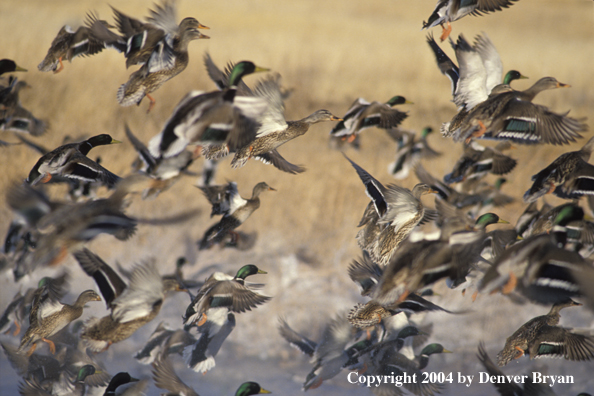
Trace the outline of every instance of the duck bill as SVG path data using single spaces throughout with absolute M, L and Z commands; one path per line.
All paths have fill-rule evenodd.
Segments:
M 198 23 L 198 29 L 204 29 L 208 30 L 211 29 L 207 26 L 203 25 L 200 23 Z
M 257 67 L 256 65 L 254 73 L 255 72 L 265 72 L 270 71 L 270 68 L 266 68 L 258 66 Z
M 413 104 L 415 103 L 409 100 L 405 100 L 403 104 Z
M 110 143 L 111 144 L 118 144 L 123 142 L 121 141 L 117 141 L 119 140 L 112 139 Z
M 17 71 L 27 72 L 28 70 L 17 65 L 15 69 L 15 73 Z
M 446 349 L 443 349 L 442 353 L 452 353 L 454 352 Z
M 570 84 L 566 84 L 559 82 L 557 84 L 557 88 L 566 88 L 564 87 L 568 88 L 572 86 Z
M 504 224 L 510 224 L 509 222 L 503 219 L 499 219 L 497 223 Z
M 331 119 L 331 121 L 344 121 L 343 119 L 335 116 L 332 116 Z
M 275 188 L 269 187 L 268 186 L 268 191 L 277 191 Z
M 198 32 L 198 39 L 210 39 L 210 36 L 204 34 L 200 32 Z
M 272 392 L 262 388 L 261 387 L 260 392 L 257 393 L 261 394 L 271 394 Z
M 258 269 L 257 274 L 267 274 L 267 272 L 260 269 Z

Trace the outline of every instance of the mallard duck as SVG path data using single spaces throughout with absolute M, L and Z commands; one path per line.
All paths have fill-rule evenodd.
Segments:
M 81 293 L 73 305 L 64 304 L 51 298 L 44 287 L 39 287 L 34 298 L 30 316 L 30 325 L 22 339 L 18 351 L 21 354 L 27 347 L 31 346 L 27 353 L 30 356 L 36 348 L 38 341 L 43 341 L 49 344 L 51 353 L 54 354 L 56 349 L 54 343 L 48 338 L 55 334 L 71 322 L 77 319 L 82 315 L 85 304 L 91 301 L 101 301 L 100 295 L 91 290 L 87 290 Z
M 406 142 L 402 141 L 402 145 L 399 145 L 394 162 L 390 163 L 388 166 L 388 171 L 395 179 L 405 179 L 409 174 L 411 169 L 413 169 L 420 162 L 421 158 L 433 159 L 438 157 L 442 154 L 434 150 L 428 144 L 427 138 L 434 130 L 430 127 L 425 127 L 420 134 L 420 139 L 417 139 L 414 133 L 405 138 Z
M 376 353 L 366 355 L 364 361 L 367 367 L 365 375 L 380 376 L 402 376 L 406 374 L 411 379 L 415 374 L 417 378 L 423 378 L 422 371 L 429 363 L 429 357 L 434 354 L 441 353 L 452 353 L 440 344 L 430 344 L 423 348 L 420 355 L 414 357 L 414 359 L 409 359 L 403 354 L 394 350 L 392 344 L 388 343 L 383 347 L 373 352 Z M 433 395 L 438 393 L 443 389 L 443 385 L 436 383 L 429 383 L 421 381 L 412 381 L 401 385 L 414 395 Z M 395 385 L 391 383 L 381 383 L 376 388 L 375 394 L 383 395 L 393 391 Z
M 453 102 L 457 105 L 459 111 L 450 122 L 444 123 L 441 128 L 442 135 L 446 137 L 452 136 L 459 127 L 472 108 L 487 100 L 495 87 L 497 92 L 503 87 L 508 87 L 513 80 L 528 78 L 515 70 L 510 70 L 503 77 L 503 65 L 497 50 L 486 34 L 476 36 L 474 45 L 469 44 L 461 34 L 456 44 L 452 44 L 460 67 L 456 66 L 434 41 L 432 37 L 428 36 L 427 41 L 434 53 L 441 72 L 449 78 L 451 82 Z M 503 79 L 503 86 L 498 86 Z
M 155 385 L 159 388 L 169 391 L 168 395 L 175 395 L 198 396 L 196 392 L 182 381 L 176 373 L 169 359 L 163 359 L 154 362 L 152 372 Z M 249 396 L 257 394 L 267 394 L 272 392 L 262 388 L 257 382 L 245 382 L 239 386 L 234 396 Z
M 366 226 L 356 235 L 360 247 L 368 252 L 374 261 L 382 266 L 386 265 L 400 244 L 404 241 L 415 226 L 431 218 L 435 212 L 426 211 L 420 200 L 421 195 L 437 192 L 425 184 L 417 184 L 412 191 L 396 185 L 390 185 L 386 188 L 362 168 L 344 155 L 346 159 L 350 162 L 366 187 L 366 193 L 372 200 L 366 209 L 359 226 Z
M 469 231 L 461 228 L 461 224 L 456 222 L 442 224 L 440 238 L 436 240 L 423 240 L 416 242 L 408 242 L 401 247 L 386 267 L 373 295 L 374 299 L 380 304 L 387 306 L 400 303 L 406 299 L 410 293 L 415 292 L 446 277 L 456 284 L 468 274 L 472 265 L 479 260 L 485 239 L 487 225 L 503 222 L 498 216 L 492 213 L 487 213 L 478 218 L 473 229 Z M 464 231 L 464 235 L 459 234 Z
M 348 269 L 350 278 L 362 288 L 361 295 L 372 297 L 372 300 L 364 304 L 359 303 L 350 311 L 347 317 L 349 321 L 353 326 L 363 329 L 380 324 L 384 319 L 402 312 L 411 313 L 416 313 L 428 311 L 438 311 L 451 312 L 436 305 L 417 294 L 413 293 L 408 295 L 402 302 L 391 304 L 383 305 L 373 298 L 376 294 L 378 285 L 381 282 L 384 269 L 372 261 L 368 254 L 364 254 L 362 259 L 353 261 Z
M 243 266 L 239 269 L 234 277 L 220 272 L 213 273 L 206 281 L 187 308 L 184 320 L 184 324 L 196 324 L 200 326 L 204 325 L 210 316 L 219 311 L 241 313 L 252 309 L 268 301 L 270 297 L 259 295 L 246 286 L 246 277 L 257 274 L 266 274 L 266 272 L 260 269 L 256 265 L 250 264 Z M 219 316 L 217 321 L 222 327 L 229 320 L 226 316 Z
M 544 381 L 533 382 L 539 378 L 534 370 L 533 371 L 531 375 L 523 375 L 523 384 L 524 382 L 523 390 L 520 386 L 513 382 L 499 382 L 494 385 L 501 396 L 509 396 L 513 395 L 522 396 L 531 396 L 542 395 L 555 396 L 556 394 L 551 389 L 552 387 L 547 383 L 542 382 Z M 487 353 L 482 342 L 478 345 L 478 352 L 477 356 L 484 367 L 490 378 L 494 377 L 505 376 L 505 375 L 490 358 Z M 582 392 L 576 396 L 591 396 L 590 394 Z
M 152 373 L 155 386 L 161 389 L 164 389 L 171 392 L 167 394 L 174 395 L 199 396 L 194 390 L 183 382 L 176 373 L 169 359 L 162 359 L 154 361 L 153 366 Z
M 533 301 L 543 304 L 552 304 L 566 301 L 570 298 L 584 294 L 586 291 L 580 280 L 594 275 L 594 270 L 590 262 L 581 257 L 578 253 L 562 248 L 567 239 L 566 225 L 571 222 L 583 219 L 583 209 L 573 206 L 568 206 L 559 212 L 554 221 L 554 225 L 551 233 L 534 235 L 520 241 L 506 249 L 494 262 L 481 281 L 479 289 L 491 293 L 499 290 L 504 294 L 509 294 L 516 289 L 523 296 Z
M 562 357 L 568 360 L 580 361 L 594 359 L 594 337 L 577 334 L 556 326 L 560 319 L 560 310 L 567 307 L 583 305 L 572 300 L 554 304 L 548 314 L 536 317 L 527 322 L 523 325 L 507 339 L 504 347 L 497 355 L 499 366 L 504 366 L 512 360 L 517 359 L 526 354 L 532 359 L 539 357 Z
M 364 304 L 359 303 L 348 313 L 347 318 L 352 325 L 359 329 L 366 329 L 384 322 L 386 319 L 403 312 L 409 314 L 432 311 L 440 311 L 453 313 L 427 300 L 415 293 L 410 293 L 400 302 L 385 304 L 380 304 L 377 300 L 373 299 Z
M 119 342 L 131 336 L 134 332 L 157 316 L 162 305 L 165 295 L 169 291 L 184 291 L 176 280 L 170 279 L 164 281 L 157 270 L 155 260 L 150 260 L 136 266 L 133 270 L 130 282 L 127 286 L 111 267 L 99 257 L 86 249 L 74 253 L 75 257 L 84 271 L 96 281 L 108 307 L 112 313 L 100 319 L 93 318 L 86 323 L 82 332 L 81 337 L 93 351 L 99 351 L 106 350 L 111 344 Z
M 204 373 L 215 367 L 215 357 L 223 343 L 235 327 L 236 323 L 234 314 L 223 309 L 209 309 L 207 318 L 205 323 L 197 328 L 200 333 L 200 337 L 192 344 L 185 347 L 183 351 L 183 356 L 186 363 L 193 371 Z
M 128 81 L 119 88 L 117 95 L 118 102 L 123 106 L 128 106 L 140 103 L 145 96 L 150 100 L 149 112 L 156 102 L 150 94 L 157 89 L 164 83 L 182 72 L 187 66 L 189 61 L 188 50 L 188 43 L 193 40 L 210 38 L 197 29 L 208 29 L 194 18 L 185 18 L 177 26 L 176 19 L 176 9 L 174 1 L 165 1 L 162 6 L 157 6 L 156 11 L 151 10 L 152 15 L 149 19 L 152 29 L 147 29 L 142 23 L 128 17 L 114 9 L 120 30 L 127 40 L 126 55 L 128 57 L 127 66 L 131 64 L 142 63 L 142 67 L 131 75 Z
M 311 125 L 325 121 L 342 121 L 342 119 L 335 116 L 326 110 L 319 110 L 298 121 L 285 121 L 284 108 L 279 82 L 280 76 L 277 74 L 259 83 L 253 91 L 254 96 L 263 98 L 268 104 L 267 110 L 259 120 L 260 124 L 255 138 L 237 149 L 231 163 L 232 168 L 238 168 L 244 166 L 248 159 L 253 157 L 261 160 L 266 163 L 270 163 L 280 170 L 293 174 L 303 172 L 303 168 L 288 163 L 276 150 L 281 145 L 306 133 Z
M 473 138 L 508 139 L 515 142 L 527 144 L 544 143 L 548 144 L 561 145 L 576 141 L 577 138 L 581 138 L 580 132 L 587 131 L 587 125 L 582 120 L 569 117 L 565 114 L 558 114 L 550 111 L 545 106 L 533 104 L 532 101 L 537 94 L 545 90 L 568 87 L 568 84 L 561 83 L 552 77 L 543 77 L 529 88 L 523 91 L 516 91 L 504 85 L 498 87 L 492 91 L 488 99 L 473 108 L 453 132 L 454 140 L 463 140 L 468 142 Z
M 147 379 L 143 379 L 141 380 L 133 377 L 127 372 L 120 372 L 112 377 L 102 396 L 139 396 L 144 395 L 149 384 Z
M 230 185 L 229 198 L 229 209 L 223 212 L 223 216 L 219 222 L 209 228 L 205 233 L 199 244 L 199 249 L 201 250 L 210 248 L 214 244 L 222 241 L 227 234 L 231 234 L 236 239 L 230 243 L 237 243 L 237 237 L 234 230 L 246 221 L 254 211 L 258 209 L 260 205 L 259 195 L 265 191 L 277 191 L 264 182 L 260 182 L 254 186 L 251 198 L 246 200 L 240 196 L 235 186 Z
M 523 197 L 525 202 L 533 202 L 545 194 L 553 192 L 554 194 L 563 198 L 578 198 L 584 195 L 590 195 L 594 194 L 594 166 L 588 163 L 588 161 L 594 149 L 594 136 L 579 150 L 562 154 L 549 165 L 538 173 L 532 176 L 533 184 Z
M 580 214 L 584 210 L 575 203 L 566 203 L 555 207 L 542 213 L 539 212 L 539 216 L 525 233 L 525 237 L 538 234 L 549 233 L 555 229 L 555 220 L 562 211 L 575 211 L 576 214 L 575 219 L 570 221 L 565 224 L 566 238 L 565 244 L 572 242 L 576 242 L 582 245 L 591 246 L 594 242 L 594 223 L 581 218 Z
M 177 353 L 182 354 L 183 349 L 187 346 L 197 341 L 190 333 L 182 329 L 174 330 L 168 327 L 164 322 L 160 322 L 153 332 L 143 348 L 136 353 L 134 357 L 140 364 L 152 364 L 159 356 L 166 356 L 173 353 Z
M 122 36 L 118 36 L 107 29 L 96 29 L 97 34 L 104 40 L 106 44 L 124 53 L 126 60 L 126 68 L 138 64 L 144 64 L 153 56 L 154 51 L 163 51 L 161 47 L 164 43 L 168 45 L 165 49 L 170 51 L 171 44 L 182 31 L 190 26 L 195 26 L 196 29 L 208 29 L 210 28 L 201 24 L 193 18 L 186 18 L 177 26 L 177 14 L 175 1 L 164 0 L 161 5 L 155 5 L 156 10 L 149 10 L 151 15 L 146 23 L 127 15 L 112 7 L 118 29 Z
M 392 108 L 394 105 L 409 104 L 413 103 L 401 96 L 394 96 L 385 103 L 375 102 L 369 102 L 362 98 L 356 99 L 340 122 L 331 130 L 330 135 L 334 137 L 340 137 L 352 142 L 358 134 L 365 129 L 373 127 L 384 129 L 392 128 L 398 126 L 404 119 L 408 117 L 408 114 Z
M 508 71 L 504 77 L 503 72 L 503 64 L 496 48 L 487 35 L 483 32 L 483 35 L 477 35 L 473 46 L 461 34 L 455 44 L 452 41 L 459 67 L 444 53 L 431 36 L 427 36 L 427 41 L 435 56 L 441 72 L 449 78 L 452 84 L 452 93 L 453 101 L 460 110 L 464 109 L 469 110 L 478 104 L 486 100 L 494 87 L 502 82 L 503 77 L 503 84 L 510 84 L 512 80 L 528 78 L 515 70 Z
M 125 215 L 123 211 L 124 200 L 133 181 L 127 180 L 118 184 L 118 188 L 107 198 L 73 204 L 68 204 L 51 201 L 42 193 L 25 184 L 12 187 L 7 194 L 8 205 L 16 212 L 25 219 L 32 235 L 31 239 L 35 247 L 30 255 L 19 262 L 14 275 L 19 277 L 28 273 L 38 266 L 48 264 L 57 264 L 64 258 L 68 252 L 78 249 L 84 244 L 102 233 L 108 233 L 120 240 L 127 240 L 135 233 L 137 221 Z
M 62 27 L 52 42 L 44 59 L 38 66 L 39 70 L 44 72 L 51 71 L 58 73 L 64 68 L 63 60 L 67 60 L 71 62 L 76 56 L 88 56 L 96 54 L 102 51 L 105 47 L 103 42 L 95 37 L 91 32 L 91 26 L 96 23 L 101 24 L 107 28 L 111 26 L 106 21 L 100 20 L 96 15 L 89 13 L 86 20 L 86 26 L 81 26 L 75 32 L 70 26 L 66 25 Z
M 243 77 L 252 73 L 268 71 L 268 69 L 260 67 L 249 61 L 241 61 L 234 66 L 229 77 L 229 87 L 222 90 L 205 93 L 196 90 L 188 93 L 178 104 L 160 133 L 151 139 L 149 143 L 149 149 L 154 158 L 165 158 L 173 156 L 180 152 L 189 144 L 225 144 L 228 151 L 233 151 L 242 146 L 254 138 L 258 125 L 256 120 L 263 114 L 267 107 L 266 101 L 261 98 L 236 95 L 238 85 Z
M 359 341 L 360 335 L 365 334 L 353 328 L 346 319 L 345 315 L 338 315 L 325 326 L 319 343 L 313 341 L 292 329 L 284 319 L 279 318 L 279 332 L 291 345 L 297 348 L 303 353 L 311 357 L 311 361 L 314 366 L 307 376 L 303 386 L 304 391 L 317 388 L 322 385 L 323 381 L 333 378 L 340 373 L 342 369 L 357 363 L 356 353 L 371 345 L 377 338 L 370 338 Z
M 109 134 L 101 134 L 78 143 L 73 143 L 61 146 L 41 157 L 30 171 L 27 182 L 32 185 L 39 183 L 45 183 L 51 180 L 56 175 L 61 177 L 74 179 L 91 182 L 101 181 L 106 185 L 113 188 L 120 178 L 87 157 L 87 155 L 92 148 L 103 145 L 107 145 L 121 142 L 114 139 Z
M 14 295 L 12 300 L 6 307 L 0 319 L 0 333 L 8 334 L 11 330 L 11 326 L 14 325 L 15 329 L 12 335 L 15 336 L 19 334 L 21 330 L 21 322 L 24 318 L 24 309 L 26 297 L 31 300 L 36 289 L 30 287 L 24 295 L 19 291 Z
M 491 12 L 498 11 L 511 6 L 516 0 L 472 0 L 468 1 L 458 0 L 438 0 L 437 4 L 433 12 L 428 19 L 427 22 L 423 21 L 423 29 L 428 29 L 441 24 L 443 31 L 441 37 L 441 41 L 447 39 L 452 30 L 451 23 L 469 14 L 477 16 Z
M 420 164 L 415 169 L 415 173 L 420 182 L 428 185 L 437 192 L 439 199 L 443 200 L 459 209 L 462 209 L 472 213 L 476 213 L 476 208 L 480 207 L 485 199 L 485 196 L 482 191 L 470 192 L 459 192 L 452 187 L 446 184 L 432 175 Z M 487 188 L 487 192 L 492 192 L 492 189 Z
M 507 141 L 500 142 L 496 147 L 484 147 L 473 141 L 464 147 L 464 151 L 462 156 L 456 163 L 452 171 L 444 176 L 443 181 L 448 184 L 457 183 L 470 179 L 480 179 L 489 173 L 497 175 L 503 175 L 509 173 L 515 168 L 517 161 L 502 152 L 511 148 L 511 143 Z
M 15 72 L 20 71 L 27 71 L 27 70 L 16 64 L 16 62 L 10 59 L 0 59 L 0 75 L 7 73 Z
M 16 132 L 18 137 L 21 134 L 29 134 L 33 136 L 39 136 L 45 133 L 49 128 L 49 122 L 36 118 L 30 111 L 23 107 L 19 99 L 19 93 L 21 89 L 31 87 L 24 81 L 20 81 L 16 78 L 11 78 L 11 84 L 0 91 L 0 130 Z
M 192 152 L 185 150 L 172 157 L 162 159 L 158 159 L 152 156 L 146 146 L 135 136 L 127 125 L 125 125 L 126 135 L 136 150 L 140 161 L 144 165 L 138 171 L 149 176 L 153 180 L 148 188 L 143 191 L 142 195 L 142 199 L 155 198 L 162 192 L 168 189 L 179 179 L 182 174 L 186 173 L 187 168 L 192 164 L 196 157 Z

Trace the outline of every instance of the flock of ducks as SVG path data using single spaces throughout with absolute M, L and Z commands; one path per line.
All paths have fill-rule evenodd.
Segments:
M 427 367 L 431 354 L 450 353 L 441 344 L 429 343 L 415 356 L 414 349 L 427 342 L 431 330 L 415 325 L 415 314 L 436 311 L 455 313 L 430 302 L 433 286 L 443 279 L 451 289 L 485 294 L 500 292 L 519 301 L 553 306 L 548 314 L 530 319 L 508 338 L 496 358 L 499 367 L 519 358 L 559 357 L 577 361 L 594 359 L 594 337 L 591 332 L 559 327 L 561 308 L 581 306 L 580 299 L 594 311 L 594 267 L 589 258 L 594 250 L 594 227 L 579 199 L 587 195 L 590 212 L 594 193 L 594 167 L 588 163 L 594 144 L 593 137 L 578 151 L 565 153 L 533 177 L 533 184 L 523 196 L 527 208 L 513 228 L 488 231 L 490 224 L 508 223 L 492 211 L 514 200 L 500 192 L 504 179 L 521 162 L 504 153 L 517 144 L 569 144 L 588 130 L 585 120 L 554 112 L 532 101 L 539 92 L 569 86 L 545 76 L 524 92 L 512 89 L 509 83 L 526 77 L 514 69 L 504 75 L 499 53 L 485 33 L 470 44 L 461 34 L 453 45 L 458 65 L 450 59 L 430 35 L 427 39 L 440 71 L 452 81 L 452 98 L 459 112 L 441 127 L 441 134 L 463 145 L 463 155 L 441 181 L 420 165 L 442 155 L 428 145 L 429 126 L 418 135 L 398 128 L 408 115 L 393 106 L 411 103 L 399 94 L 384 103 L 357 98 L 342 118 L 322 109 L 294 122 L 284 119 L 284 101 L 291 93 L 282 87 L 279 74 L 270 73 L 250 89 L 242 80 L 245 75 L 270 71 L 249 61 L 231 63 L 222 71 L 207 53 L 204 58 L 207 73 L 218 88 L 211 92 L 192 91 L 182 98 L 159 133 L 146 144 L 139 140 L 126 124 L 125 133 L 140 157 L 134 165 L 137 174 L 122 178 L 88 156 L 93 148 L 121 143 L 106 133 L 48 150 L 22 136 L 42 134 L 49 126 L 22 107 L 17 94 L 26 84 L 11 74 L 0 91 L 1 126 L 41 155 L 23 183 L 14 183 L 5 195 L 14 216 L 3 245 L 2 268 L 18 282 L 25 277 L 36 278 L 36 268 L 58 265 L 71 253 L 84 273 L 93 279 L 100 293 L 86 289 L 72 305 L 61 302 L 68 291 L 67 273 L 40 279 L 36 288 L 17 293 L 0 318 L 0 331 L 14 330 L 12 338 L 27 328 L 18 346 L 2 341 L 4 352 L 22 379 L 19 390 L 22 395 L 81 395 L 93 393 L 139 395 L 148 388 L 148 379 L 139 380 L 124 372 L 111 376 L 95 356 L 125 340 L 158 316 L 168 292 L 189 293 L 190 301 L 176 330 L 161 323 L 135 358 L 140 364 L 152 364 L 153 384 L 173 395 L 197 395 L 175 372 L 170 355 L 180 355 L 189 369 L 203 374 L 215 367 L 215 357 L 237 324 L 235 316 L 263 305 L 272 298 L 256 292 L 263 286 L 245 279 L 266 272 L 252 264 L 239 265 L 235 276 L 216 271 L 203 282 L 183 277 L 184 258 L 177 260 L 175 274 L 161 275 L 155 259 L 147 259 L 130 270 L 116 270 L 84 245 L 105 232 L 124 242 L 133 236 L 139 224 L 175 224 L 194 216 L 190 212 L 164 219 L 139 219 L 126 215 L 127 201 L 139 191 L 144 199 L 157 197 L 189 169 L 196 157 L 205 156 L 201 190 L 212 207 L 211 216 L 222 215 L 197 244 L 200 250 L 216 247 L 250 249 L 247 236 L 236 230 L 260 207 L 260 193 L 276 190 L 263 181 L 255 185 L 250 199 L 240 197 L 237 182 L 212 185 L 218 161 L 232 153 L 231 167 L 244 167 L 252 157 L 292 175 L 306 171 L 303 166 L 291 164 L 280 155 L 277 148 L 306 133 L 313 123 L 338 121 L 329 134 L 336 147 L 356 146 L 363 129 L 382 128 L 397 144 L 397 154 L 387 171 L 398 181 L 415 173 L 420 182 L 411 190 L 395 184 L 385 185 L 345 155 L 345 166 L 352 165 L 370 199 L 354 236 L 363 254 L 347 270 L 368 300 L 330 319 L 318 343 L 291 328 L 286 318 L 279 318 L 279 334 L 312 359 L 313 367 L 303 383 L 303 390 L 315 389 L 347 368 L 372 375 L 419 374 Z M 68 25 L 61 29 L 37 69 L 57 73 L 64 69 L 63 61 L 113 48 L 125 54 L 126 67 L 141 65 L 115 95 L 121 106 L 137 105 L 147 96 L 150 111 L 156 102 L 151 93 L 187 68 L 189 42 L 209 38 L 198 30 L 209 28 L 190 17 L 177 22 L 175 0 L 156 5 L 144 23 L 113 8 L 115 26 L 88 13 L 86 24 L 74 31 Z M 442 42 L 450 34 L 452 22 L 468 14 L 478 15 L 509 7 L 515 0 L 440 0 L 424 28 L 443 25 Z M 102 317 L 79 322 L 86 304 L 104 300 L 108 312 Z M 443 384 L 404 384 L 412 394 L 431 396 L 443 390 Z M 54 182 L 68 185 L 70 201 L 52 200 L 46 192 Z M 269 392 L 253 382 L 244 382 L 235 395 L 244 396 Z M 480 344 L 478 357 L 489 373 L 501 373 Z M 13 60 L 0 60 L 0 73 L 25 72 Z M 537 202 L 549 192 L 569 202 L 555 207 Z M 371 389 L 374 394 L 401 395 L 401 390 L 389 384 Z M 522 390 L 499 391 L 503 394 L 542 394 L 536 383 Z M 435 195 L 435 209 L 426 208 L 423 195 Z M 95 197 L 101 186 L 111 190 L 106 198 Z M 493 148 L 479 144 L 482 139 L 498 140 Z M 50 354 L 39 354 L 40 343 L 48 343 Z M 500 177 L 492 186 L 484 180 L 488 174 Z

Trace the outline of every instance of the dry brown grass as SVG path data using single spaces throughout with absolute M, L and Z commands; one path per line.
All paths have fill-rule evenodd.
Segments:
M 120 108 L 115 99 L 117 89 L 132 71 L 125 69 L 122 55 L 108 50 L 89 59 L 76 59 L 57 75 L 37 71 L 37 67 L 55 34 L 65 22 L 78 27 L 88 10 L 96 10 L 102 18 L 112 20 L 108 1 L 87 1 L 5 0 L 0 3 L 0 37 L 4 37 L 2 57 L 13 58 L 30 72 L 17 75 L 34 87 L 22 94 L 22 103 L 39 117 L 51 121 L 51 132 L 37 141 L 50 148 L 58 146 L 65 135 L 92 135 L 106 132 L 124 142 L 123 125 L 126 121 L 145 143 L 158 132 L 180 98 L 190 89 L 213 90 L 200 59 L 207 50 L 221 67 L 227 62 L 248 59 L 280 73 L 286 86 L 296 88 L 293 96 L 286 103 L 288 119 L 299 119 L 322 107 L 340 116 L 357 96 L 383 101 L 398 93 L 415 102 L 403 127 L 418 130 L 427 125 L 437 127 L 452 116 L 456 109 L 450 101 L 449 81 L 439 73 L 420 25 L 434 7 L 434 0 L 375 0 L 371 1 L 303 0 L 289 2 L 272 0 L 180 1 L 180 16 L 193 15 L 210 28 L 211 39 L 190 43 L 190 67 L 154 94 L 158 104 L 148 116 L 145 102 L 139 107 Z M 259 232 L 256 248 L 248 253 L 213 250 L 200 255 L 199 266 L 225 262 L 230 269 L 243 262 L 265 263 L 273 277 L 266 291 L 278 297 L 270 304 L 272 312 L 293 312 L 300 304 L 291 295 L 306 292 L 323 301 L 321 311 L 311 315 L 317 319 L 336 309 L 332 292 L 343 293 L 339 298 L 352 299 L 356 292 L 344 273 L 348 262 L 359 254 L 354 237 L 359 219 L 367 201 L 359 178 L 341 154 L 326 147 L 330 124 L 318 124 L 306 135 L 279 149 L 289 161 L 307 166 L 308 171 L 295 177 L 254 161 L 239 170 L 231 170 L 227 160 L 222 162 L 216 181 L 236 180 L 243 196 L 249 196 L 253 185 L 264 180 L 279 191 L 262 195 L 262 206 L 241 229 Z M 467 17 L 453 24 L 453 37 L 463 32 L 470 39 L 484 30 L 498 48 L 506 69 L 515 68 L 532 79 L 514 83 L 515 88 L 525 89 L 539 78 L 550 74 L 573 88 L 544 93 L 535 100 L 559 112 L 571 109 L 573 117 L 588 117 L 594 103 L 594 84 L 592 77 L 594 24 L 592 0 L 522 0 L 504 12 L 480 18 Z M 133 203 L 130 212 L 141 216 L 162 216 L 187 207 L 202 207 L 202 214 L 190 223 L 176 228 L 141 227 L 134 240 L 126 244 L 102 237 L 91 244 L 94 250 L 128 264 L 141 255 L 155 254 L 169 265 L 181 253 L 196 258 L 195 242 L 212 222 L 204 197 L 192 186 L 193 180 L 186 178 L 154 201 Z M 561 153 L 581 146 L 582 142 L 569 147 L 521 147 L 512 154 L 520 161 L 503 190 L 519 199 L 529 185 L 529 177 Z M 361 152 L 348 151 L 348 155 L 384 183 L 393 182 L 385 170 L 396 149 L 382 131 L 372 130 L 363 135 Z M 11 181 L 25 178 L 39 156 L 25 147 L 17 146 L 2 149 L 0 191 L 5 191 Z M 101 155 L 107 168 L 124 176 L 136 154 L 127 140 L 123 145 L 94 149 L 92 156 Z M 429 166 L 439 178 L 448 171 L 462 149 L 439 136 L 432 136 L 431 144 L 447 155 Z M 298 286 L 298 281 L 285 273 L 291 265 L 278 260 L 296 252 L 312 258 L 312 267 L 299 262 L 296 268 L 308 281 L 307 291 Z M 122 12 L 144 17 L 149 2 L 136 0 L 117 5 Z M 523 206 L 520 201 L 500 214 L 514 223 Z M 6 229 L 12 214 L 0 203 L 0 229 Z M 273 328 L 275 318 L 253 316 Z M 416 181 L 413 175 L 402 184 L 410 188 Z M 245 81 L 252 85 L 258 76 L 249 76 Z M 200 160 L 192 169 L 200 171 Z M 446 43 L 442 47 L 453 56 Z

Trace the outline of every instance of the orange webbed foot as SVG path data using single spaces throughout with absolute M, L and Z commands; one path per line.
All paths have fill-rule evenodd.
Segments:
M 33 354 L 36 349 L 37 345 L 38 344 L 34 343 L 29 350 L 28 350 L 26 355 L 29 357 Z
M 447 22 L 445 28 L 443 24 L 441 25 L 443 30 L 442 31 L 442 35 L 441 33 L 440 39 L 442 42 L 446 40 L 449 36 L 452 30 L 452 28 L 450 22 Z

